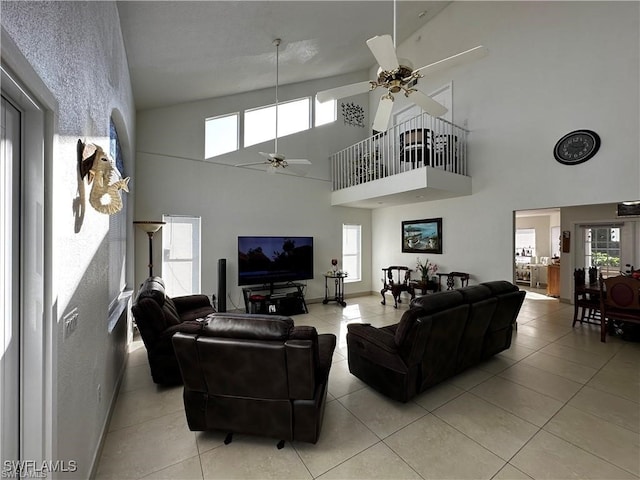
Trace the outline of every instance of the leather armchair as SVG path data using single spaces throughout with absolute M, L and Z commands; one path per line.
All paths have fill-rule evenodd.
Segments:
M 153 381 L 158 384 L 165 384 L 169 385 L 182 383 L 182 379 L 174 352 L 171 337 L 177 332 L 199 332 L 203 326 L 202 320 L 215 311 L 208 297 L 200 294 L 175 297 L 171 298 L 166 295 L 164 283 L 161 277 L 149 277 L 142 284 L 132 308 L 136 324 L 146 348 Z
M 176 333 L 172 339 L 184 382 L 184 406 L 189 427 L 191 431 L 220 430 L 228 433 L 226 443 L 231 442 L 231 434 L 239 433 L 272 437 L 280 440 L 279 449 L 287 439 L 315 443 L 319 438 L 325 407 L 328 378 L 337 338 L 332 334 L 318 334 L 314 327 L 295 326 L 292 318 L 281 316 L 222 313 L 212 315 L 200 333 Z
M 498 281 L 431 294 L 416 298 L 397 324 L 379 328 L 366 324 L 353 323 L 348 325 L 347 341 L 350 372 L 380 392 L 399 401 L 405 402 L 426 389 L 510 347 L 512 333 L 525 293 L 509 282 Z

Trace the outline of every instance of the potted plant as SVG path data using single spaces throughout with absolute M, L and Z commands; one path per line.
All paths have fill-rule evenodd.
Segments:
M 424 264 L 418 256 L 417 260 L 417 264 L 416 268 L 418 272 L 419 272 L 421 276 L 422 282 L 426 284 L 430 279 L 437 272 L 438 268 L 437 264 L 430 263 L 428 259 L 425 259 Z

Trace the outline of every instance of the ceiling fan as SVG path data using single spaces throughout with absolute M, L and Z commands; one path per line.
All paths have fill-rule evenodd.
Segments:
M 414 103 L 419 106 L 427 113 L 433 116 L 441 116 L 447 112 L 447 108 L 412 86 L 414 81 L 427 75 L 485 56 L 489 51 L 481 45 L 428 65 L 415 69 L 410 61 L 406 59 L 398 58 L 396 54 L 395 41 L 390 35 L 380 35 L 367 40 L 367 45 L 379 64 L 376 80 L 356 83 L 327 90 L 317 93 L 318 102 L 324 102 L 371 91 L 379 87 L 388 90 L 385 94 L 381 96 L 373 125 L 373 131 L 386 131 L 391 116 L 395 94 L 402 93 Z M 395 36 L 395 0 L 394 2 L 394 38 Z
M 275 106 L 275 144 L 273 153 L 259 152 L 266 160 L 259 162 L 248 163 L 235 165 L 239 167 L 244 167 L 260 165 L 266 165 L 268 173 L 275 173 L 278 171 L 282 171 L 287 167 L 291 173 L 302 176 L 306 174 L 311 163 L 308 159 L 286 159 L 284 155 L 278 152 L 278 95 L 279 73 L 279 47 L 281 43 L 281 39 L 277 38 L 272 42 L 276 49 L 276 67 Z

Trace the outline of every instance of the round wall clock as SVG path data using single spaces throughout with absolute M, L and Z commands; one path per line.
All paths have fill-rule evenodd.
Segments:
M 557 161 L 566 165 L 574 165 L 582 163 L 593 157 L 599 149 L 601 141 L 599 136 L 596 132 L 589 130 L 577 130 L 564 135 L 556 144 L 554 150 L 554 156 Z

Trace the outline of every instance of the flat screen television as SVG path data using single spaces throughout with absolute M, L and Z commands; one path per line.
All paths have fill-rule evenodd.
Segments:
M 238 236 L 238 286 L 281 283 L 313 279 L 314 275 L 313 262 L 313 237 L 277 236 Z

